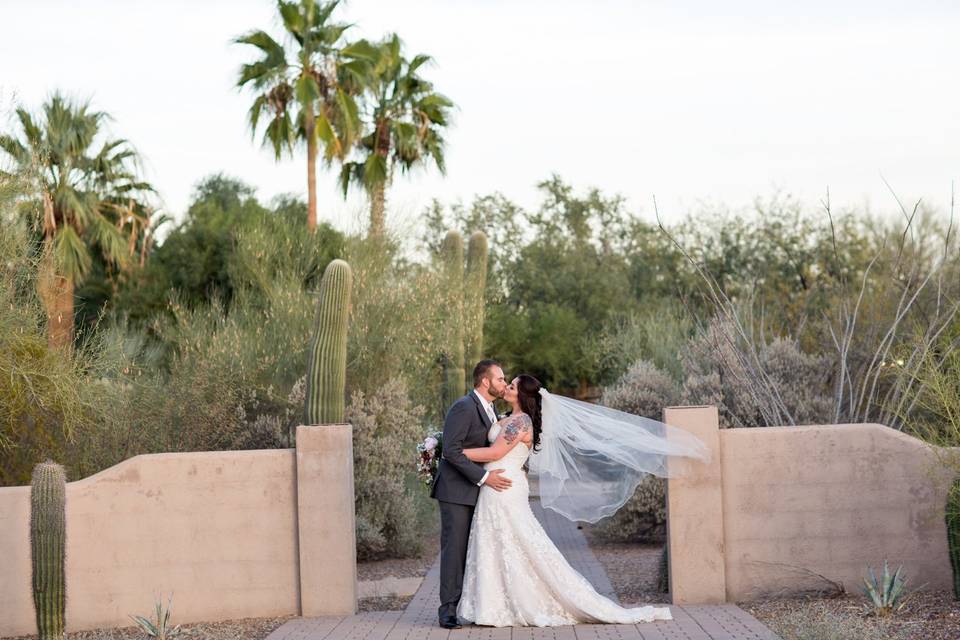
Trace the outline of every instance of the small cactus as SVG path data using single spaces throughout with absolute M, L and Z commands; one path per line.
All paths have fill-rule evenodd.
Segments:
M 657 591 L 660 593 L 669 593 L 669 569 L 668 544 L 664 544 L 658 567 Z
M 38 632 L 40 640 L 58 640 L 63 637 L 65 626 L 65 471 L 61 465 L 49 460 L 37 465 L 33 471 L 31 483 L 31 517 L 30 528 L 33 596 Z
M 960 600 L 960 479 L 956 479 L 948 494 L 945 512 L 945 516 L 948 542 L 948 549 L 952 570 L 954 597 Z
M 467 266 L 465 276 L 465 298 L 463 320 L 465 336 L 465 359 L 463 364 L 467 389 L 472 386 L 472 367 L 483 358 L 483 339 L 486 278 L 488 266 L 488 245 L 487 236 L 480 230 L 470 236 L 467 255 Z
M 346 358 L 347 352 L 347 331 L 352 282 L 352 272 L 348 263 L 337 258 L 327 266 L 321 281 L 318 299 L 314 334 L 308 358 L 305 400 L 305 424 L 309 425 L 342 423 L 344 419 Z
M 457 232 L 452 230 L 447 233 L 441 248 L 441 256 L 448 306 L 447 311 L 449 316 L 451 329 L 448 333 L 449 337 L 442 362 L 444 370 L 443 383 L 444 400 L 445 406 L 449 406 L 465 393 L 465 378 L 463 366 L 464 358 L 463 306 L 464 300 L 464 289 L 463 285 L 464 269 L 463 244 L 462 236 Z

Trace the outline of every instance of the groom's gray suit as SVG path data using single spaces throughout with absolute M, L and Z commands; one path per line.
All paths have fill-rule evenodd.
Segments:
M 443 428 L 442 457 L 431 493 L 439 502 L 441 517 L 441 546 L 440 605 L 438 613 L 441 620 L 448 616 L 456 616 L 456 609 L 461 596 L 468 541 L 474 508 L 477 502 L 481 482 L 487 472 L 482 466 L 468 459 L 462 449 L 488 446 L 487 433 L 492 423 L 475 392 L 471 391 L 454 403 L 447 412 Z

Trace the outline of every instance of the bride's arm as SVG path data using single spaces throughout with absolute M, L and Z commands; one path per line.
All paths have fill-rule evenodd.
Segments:
M 524 440 L 524 434 L 531 432 L 532 428 L 529 419 L 524 415 L 509 419 L 504 423 L 496 440 L 490 447 L 463 449 L 464 455 L 474 462 L 486 462 L 498 460 L 505 455 L 520 442 Z

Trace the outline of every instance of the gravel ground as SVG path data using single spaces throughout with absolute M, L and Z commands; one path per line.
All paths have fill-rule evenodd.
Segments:
M 178 638 L 192 638 L 208 640 L 261 640 L 287 621 L 298 616 L 285 616 L 273 618 L 249 618 L 211 623 L 197 623 L 182 625 Z M 75 632 L 65 634 L 65 640 L 148 640 L 149 636 L 136 626 L 111 629 L 103 629 Z M 37 640 L 38 635 L 18 636 L 15 640 Z
M 657 592 L 658 569 L 664 543 L 620 543 L 604 541 L 592 533 L 590 525 L 584 524 L 582 530 L 594 554 L 604 567 L 621 603 L 627 605 L 670 602 L 668 594 Z
M 361 599 L 358 604 L 358 610 L 361 612 L 376 611 L 403 611 L 414 597 L 412 595 L 401 597 L 378 597 Z
M 422 554 L 418 557 L 361 562 L 357 564 L 358 577 L 359 581 L 377 580 L 392 576 L 400 578 L 425 576 L 436 559 L 440 549 L 439 532 L 425 538 Z
M 862 625 L 864 630 L 862 637 L 871 631 L 878 637 L 901 640 L 957 640 L 960 636 L 960 605 L 949 591 L 916 591 L 909 599 L 904 610 L 885 621 L 863 613 L 867 602 L 864 597 L 857 595 L 847 595 L 839 598 L 777 599 L 737 604 L 742 608 L 789 639 L 790 635 L 784 632 L 791 622 L 806 612 L 812 619 L 823 618 L 822 611 L 839 619 L 848 619 L 858 626 Z M 853 636 L 832 636 L 844 638 Z

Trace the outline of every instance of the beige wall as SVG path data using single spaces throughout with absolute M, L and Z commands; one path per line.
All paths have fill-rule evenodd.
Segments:
M 309 583 L 313 611 L 354 613 L 356 592 L 355 554 L 334 565 L 321 563 L 301 574 L 301 554 L 316 556 L 317 548 L 329 547 L 330 538 L 353 537 L 353 467 L 342 462 L 350 456 L 350 425 L 338 425 L 323 442 L 329 448 L 320 451 L 315 445 L 318 439 L 304 437 L 297 449 L 153 454 L 136 456 L 90 477 L 67 484 L 66 509 L 67 631 L 132 625 L 129 614 L 151 616 L 158 590 L 165 601 L 172 592 L 175 623 L 293 614 L 301 612 L 301 584 Z M 0 557 L 4 558 L 0 575 L 0 637 L 36 633 L 31 587 L 29 528 L 29 487 L 0 488 Z M 299 523 L 298 492 L 310 497 L 313 505 L 322 505 L 329 495 L 340 505 L 350 499 L 349 519 L 335 510 L 329 521 L 312 517 L 305 527 Z M 310 571 L 319 571 L 338 586 L 335 593 Z M 317 432 L 325 426 L 299 427 L 298 434 Z
M 944 519 L 945 498 L 951 477 L 938 468 L 933 450 L 923 442 L 879 424 L 848 424 L 842 425 L 720 430 L 723 463 L 724 531 L 726 550 L 726 593 L 729 600 L 750 599 L 783 589 L 800 590 L 824 584 L 796 571 L 798 566 L 843 583 L 849 591 L 858 591 L 869 565 L 879 569 L 886 558 L 894 568 L 901 563 L 912 585 L 947 589 L 952 583 Z
M 943 505 L 951 477 L 937 464 L 935 452 L 925 443 L 879 424 L 858 424 L 718 430 L 715 414 L 698 407 L 672 407 L 665 411 L 664 420 L 700 435 L 716 433 L 717 439 L 705 438 L 720 462 L 719 471 L 712 465 L 693 464 L 683 477 L 668 480 L 668 534 L 671 554 L 670 577 L 674 603 L 751 600 L 775 593 L 803 591 L 825 586 L 812 572 L 844 584 L 848 591 L 858 592 L 868 565 L 879 568 L 886 558 L 894 568 L 901 563 L 912 585 L 948 589 L 952 581 L 946 543 Z M 719 548 L 723 559 L 722 569 L 701 559 L 703 551 Z M 712 482 L 721 486 L 722 517 L 716 517 L 716 496 L 704 487 Z M 699 519 L 700 527 L 689 526 L 689 521 Z

